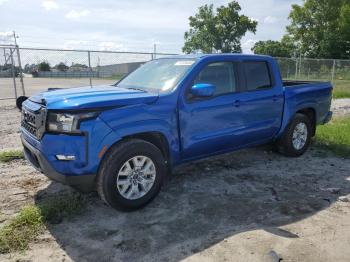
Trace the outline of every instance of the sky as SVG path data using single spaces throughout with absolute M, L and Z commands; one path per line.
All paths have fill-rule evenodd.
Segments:
M 184 32 L 189 28 L 188 17 L 195 14 L 199 6 L 212 3 L 216 7 L 226 4 L 230 1 L 218 0 L 132 0 L 102 0 L 96 1 L 86 0 L 0 0 L 0 44 L 8 44 L 12 42 L 11 33 L 14 30 L 18 36 L 18 44 L 22 47 L 35 47 L 77 49 L 106 50 L 152 52 L 155 43 L 157 47 L 157 52 L 174 53 L 180 53 L 184 42 Z M 251 48 L 257 40 L 280 40 L 285 33 L 285 28 L 288 23 L 288 17 L 292 4 L 301 4 L 303 0 L 238 0 L 242 8 L 241 13 L 258 21 L 257 34 L 248 33 L 242 40 L 243 53 L 251 53 Z

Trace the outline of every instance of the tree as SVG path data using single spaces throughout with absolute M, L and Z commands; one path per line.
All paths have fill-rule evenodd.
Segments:
M 350 1 L 348 1 L 347 4 L 343 5 L 340 11 L 339 22 L 339 27 L 340 35 L 343 36 L 341 41 L 342 43 L 342 48 L 345 52 L 345 54 L 343 54 L 343 57 L 349 59 L 350 57 L 350 30 L 349 32 L 350 24 Z
M 69 68 L 65 63 L 61 62 L 55 66 L 56 69 L 62 72 L 64 72 L 68 70 Z
M 82 71 L 86 71 L 88 70 L 88 66 L 84 64 L 76 63 L 72 63 L 72 65 L 70 67 L 70 71 L 76 71 L 74 72 Z
M 256 54 L 269 55 L 275 57 L 293 57 L 295 54 L 296 47 L 292 40 L 288 36 L 284 36 L 281 41 L 275 41 L 271 40 L 265 41 L 260 41 L 256 43 L 255 44 L 251 50 Z
M 291 23 L 287 28 L 287 30 L 290 35 L 300 46 L 300 50 L 303 55 L 316 58 L 350 58 L 350 0 L 305 0 L 302 6 L 296 5 L 292 5 L 292 10 L 289 16 Z
M 257 22 L 244 15 L 240 15 L 241 8 L 237 1 L 232 1 L 226 6 L 221 6 L 217 8 L 215 12 L 212 4 L 199 7 L 198 13 L 189 17 L 190 30 L 184 33 L 185 44 L 184 42 L 183 52 L 188 53 L 199 51 L 206 53 L 221 52 L 225 53 L 232 52 L 242 52 L 240 40 L 248 32 L 256 33 Z
M 40 63 L 39 62 L 38 69 L 40 71 L 50 71 L 50 64 L 48 62 L 44 61 Z

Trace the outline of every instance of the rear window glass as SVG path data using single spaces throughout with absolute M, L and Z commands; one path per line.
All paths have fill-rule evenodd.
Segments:
M 262 61 L 247 61 L 243 63 L 244 67 L 244 71 L 246 76 L 247 85 L 247 89 L 248 91 L 255 90 L 271 88 L 272 86 L 270 74 L 268 65 L 266 62 Z

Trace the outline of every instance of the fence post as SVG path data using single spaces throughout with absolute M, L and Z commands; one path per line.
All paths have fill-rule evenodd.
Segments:
M 299 63 L 298 74 L 299 80 L 301 80 L 300 77 L 301 79 L 300 75 L 301 77 L 301 72 L 302 58 L 300 53 L 299 59 Z
M 331 80 L 333 84 L 334 81 L 335 73 L 335 69 L 336 61 L 334 58 L 333 63 L 332 71 Z
M 90 51 L 88 51 L 88 58 L 89 72 L 89 77 L 90 87 L 92 87 L 92 71 L 91 64 Z
M 22 92 L 23 96 L 25 96 L 25 92 L 23 80 L 23 72 L 21 62 L 20 53 L 18 45 L 15 46 L 17 53 L 18 63 L 19 69 L 20 79 Z
M 13 51 L 11 47 L 10 49 L 10 53 L 11 65 L 11 69 L 13 81 L 15 95 L 16 101 L 18 96 L 17 95 L 16 83 L 14 63 L 13 55 L 14 49 Z

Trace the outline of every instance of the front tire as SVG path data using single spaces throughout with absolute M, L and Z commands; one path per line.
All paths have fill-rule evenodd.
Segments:
M 310 144 L 312 131 L 312 125 L 309 118 L 303 114 L 297 113 L 286 128 L 282 136 L 277 143 L 277 148 L 279 152 L 287 156 L 297 157 L 303 154 L 308 148 Z
M 166 166 L 164 158 L 160 150 L 154 145 L 141 139 L 132 139 L 120 143 L 113 147 L 108 153 L 102 163 L 97 178 L 97 190 L 102 200 L 115 209 L 128 211 L 138 209 L 149 203 L 159 192 L 163 183 L 164 178 L 166 174 Z

